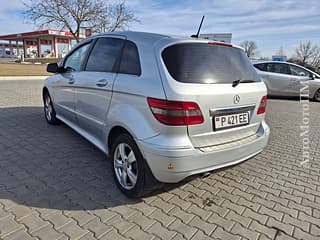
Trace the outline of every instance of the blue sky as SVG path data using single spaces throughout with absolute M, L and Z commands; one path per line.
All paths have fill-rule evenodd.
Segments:
M 233 35 L 233 43 L 238 44 L 244 40 L 252 40 L 256 42 L 261 56 L 271 57 L 282 46 L 285 52 L 289 57 L 294 55 L 294 50 L 301 42 L 309 40 L 320 46 L 320 0 L 314 0 L 226 0 L 179 0 L 173 1 L 165 0 L 161 1 L 151 0 L 127 0 L 126 3 L 130 9 L 134 12 L 141 22 L 132 24 L 130 30 L 186 35 L 190 35 L 195 33 L 198 27 L 202 15 L 206 16 L 202 30 L 202 33 L 216 33 L 231 32 Z M 8 1 L 2 1 L 0 11 L 0 34 L 12 33 L 36 30 L 35 26 L 23 23 L 23 19 L 21 13 L 24 7 L 20 0 L 12 0 Z

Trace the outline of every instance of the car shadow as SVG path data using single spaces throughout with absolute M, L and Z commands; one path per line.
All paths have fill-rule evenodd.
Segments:
M 92 210 L 110 208 L 122 205 L 135 204 L 146 200 L 139 198 L 131 199 L 126 197 L 117 187 L 113 178 L 111 163 L 107 156 L 89 142 L 63 123 L 55 126 L 48 124 L 45 120 L 42 107 L 15 107 L 11 108 L 0 108 L 0 203 L 5 199 L 30 207 L 63 210 Z M 208 177 L 209 173 L 191 176 L 177 184 L 162 184 L 160 188 L 145 197 L 150 197 L 154 195 L 163 193 L 182 186 L 197 178 Z M 225 168 L 211 171 L 210 174 L 221 172 Z
M 64 124 L 53 126 L 46 123 L 41 107 L 16 107 L 14 108 L 0 108 L 0 199 L 7 199 L 23 205 L 39 208 L 46 208 L 66 210 L 90 210 L 113 207 L 119 205 L 139 203 L 142 199 L 129 199 L 120 192 L 115 184 L 112 174 L 110 161 L 105 155 L 90 143 Z

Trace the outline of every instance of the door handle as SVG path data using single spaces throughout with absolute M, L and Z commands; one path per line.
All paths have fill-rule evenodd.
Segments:
M 102 80 L 98 80 L 96 84 L 96 86 L 101 87 L 103 87 L 107 85 L 108 83 L 109 82 L 105 79 L 100 79 Z
M 68 83 L 70 84 L 74 84 L 75 81 L 72 75 L 69 79 L 68 77 Z

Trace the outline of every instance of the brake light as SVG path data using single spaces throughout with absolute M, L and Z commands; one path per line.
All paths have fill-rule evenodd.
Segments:
M 181 126 L 200 124 L 204 122 L 203 116 L 199 107 L 196 103 L 192 102 L 172 101 L 164 100 L 160 99 L 148 98 L 147 100 L 153 114 L 158 121 L 166 125 Z
M 223 46 L 228 47 L 232 47 L 232 44 L 225 43 L 219 42 L 208 42 L 209 45 Z
M 261 114 L 265 113 L 266 109 L 267 100 L 267 96 L 263 96 L 260 102 L 260 103 L 257 113 L 258 115 Z

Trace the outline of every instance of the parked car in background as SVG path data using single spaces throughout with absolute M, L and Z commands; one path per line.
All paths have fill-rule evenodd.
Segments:
M 293 63 L 285 62 L 268 61 L 266 62 L 261 62 L 253 64 L 257 72 L 261 78 L 267 86 L 268 90 L 268 95 L 275 96 L 300 96 L 300 91 L 307 86 L 309 87 L 309 97 L 317 101 L 320 101 L 320 75 L 312 71 L 301 66 L 297 65 Z
M 234 45 L 193 38 L 167 36 L 158 34 L 131 32 L 120 32 L 98 35 L 84 39 L 67 55 L 60 65 L 49 63 L 47 70 L 56 74 L 46 79 L 43 90 L 44 110 L 47 123 L 56 124 L 61 120 L 110 156 L 115 181 L 122 192 L 129 196 L 142 196 L 161 182 L 176 183 L 191 175 L 203 173 L 241 162 L 259 153 L 267 145 L 270 129 L 265 121 L 266 101 L 267 90 L 265 84 L 261 82 L 252 65 L 242 49 Z

